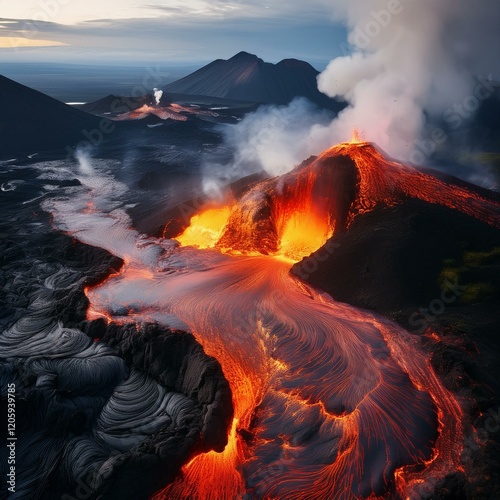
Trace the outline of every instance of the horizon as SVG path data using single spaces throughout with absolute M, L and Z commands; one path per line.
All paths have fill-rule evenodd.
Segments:
M 219 56 L 208 58 L 203 58 L 188 60 L 146 61 L 133 60 L 127 61 L 107 61 L 97 59 L 93 61 L 89 60 L 68 61 L 64 60 L 43 61 L 37 60 L 2 60 L 0 57 L 0 63 L 2 67 L 7 66 L 36 66 L 51 67 L 49 66 L 74 67 L 131 68 L 144 68 L 156 63 L 168 65 L 168 67 L 185 68 L 201 67 L 210 63 L 218 59 L 227 60 L 242 52 L 254 55 L 266 63 L 277 64 L 282 61 L 288 59 L 297 59 L 308 63 L 320 72 L 325 70 L 331 59 L 318 59 L 304 58 L 290 55 L 281 57 L 267 58 L 254 51 L 242 49 L 235 52 L 231 55 Z M 2 73 L 0 68 L 0 75 Z
M 264 0 L 214 0 L 170 1 L 167 7 L 157 0 L 142 5 L 129 0 L 100 3 L 95 0 L 28 0 L 22 4 L 5 5 L 0 20 L 0 72 L 14 80 L 65 102 L 91 102 L 110 94 L 131 95 L 140 90 L 142 95 L 181 79 L 216 59 L 227 60 L 243 50 L 271 63 L 293 58 L 308 62 L 320 72 L 316 82 L 310 82 L 321 94 L 344 101 L 349 105 L 321 132 L 311 124 L 315 135 L 344 139 L 347 131 L 358 128 L 396 158 L 420 163 L 440 149 L 444 123 L 454 131 L 467 123 L 486 100 L 496 93 L 494 82 L 498 80 L 498 61 L 491 50 L 499 36 L 494 21 L 499 4 L 491 2 L 490 9 L 478 11 L 465 2 L 439 8 L 429 0 L 426 8 L 418 7 L 409 0 L 379 1 L 369 10 L 363 2 L 312 0 L 306 7 L 298 1 L 279 0 L 270 5 Z M 305 122 L 317 118 L 309 111 L 305 111 Z M 301 140 L 311 143 L 307 132 Z M 217 86 L 210 90 L 218 95 Z M 206 91 L 198 86 L 198 93 Z M 275 97 L 275 104 L 283 101 Z
M 213 62 L 217 59 L 230 59 L 243 52 L 263 60 L 258 54 L 253 54 L 247 51 L 240 51 L 227 58 L 218 58 L 197 63 L 180 62 L 176 63 L 122 64 L 110 65 L 99 61 L 95 63 L 37 62 L 4 62 L 0 68 L 0 75 L 66 103 L 82 102 L 91 102 L 110 94 L 131 95 L 139 85 L 145 92 L 149 90 L 142 82 L 151 74 L 158 85 L 167 85 L 181 79 Z M 327 65 L 319 66 L 309 63 L 319 72 L 323 71 Z M 274 62 L 264 60 L 265 63 L 276 64 L 288 58 Z
M 23 65 L 50 67 L 50 66 L 79 67 L 101 67 L 124 68 L 145 68 L 144 61 L 114 62 L 106 62 L 98 60 L 94 62 L 87 62 L 83 61 L 79 62 L 55 61 L 51 62 L 37 61 L 0 61 L 0 63 L 9 66 L 25 66 Z M 285 57 L 272 59 L 266 59 L 259 54 L 248 50 L 242 49 L 226 57 L 217 57 L 209 59 L 202 59 L 190 61 L 177 60 L 169 61 L 167 66 L 181 68 L 192 68 L 196 66 L 201 67 L 216 60 L 228 60 L 242 53 L 257 57 L 266 63 L 277 64 L 285 60 L 292 59 L 300 60 L 308 63 L 319 71 L 323 71 L 327 66 L 330 61 L 326 60 L 318 64 L 299 57 Z

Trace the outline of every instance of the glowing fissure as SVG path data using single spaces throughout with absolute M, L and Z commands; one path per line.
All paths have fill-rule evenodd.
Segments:
M 332 235 L 332 231 L 328 225 L 318 217 L 311 216 L 309 211 L 305 208 L 304 212 L 293 212 L 285 223 L 281 232 L 280 243 L 278 253 L 294 261 L 298 261 L 312 253 L 323 245 Z
M 420 348 L 419 340 L 388 320 L 335 301 L 289 275 L 290 263 L 271 255 L 229 255 L 209 249 L 180 248 L 168 240 L 142 240 L 115 212 L 99 212 L 99 202 L 90 211 L 88 203 L 76 203 L 59 201 L 52 206 L 55 224 L 84 242 L 101 245 L 126 261 L 121 271 L 100 285 L 86 290 L 90 304 L 88 318 L 104 317 L 117 322 L 155 321 L 189 327 L 206 352 L 218 360 L 233 392 L 234 418 L 223 453 L 208 452 L 195 457 L 184 468 L 181 476 L 154 499 L 233 500 L 247 493 L 257 498 L 274 498 L 291 500 L 378 498 L 394 490 L 404 498 L 416 498 L 419 485 L 432 483 L 459 468 L 463 436 L 461 409 L 452 394 L 445 389 L 432 370 L 428 356 Z M 213 231 L 210 248 L 224 223 L 225 227 L 216 247 L 232 241 L 233 247 L 245 250 L 273 249 L 278 253 L 293 214 L 314 209 L 329 216 L 319 232 L 349 218 L 342 206 L 349 205 L 351 213 L 372 208 L 377 203 L 399 202 L 401 190 L 432 202 L 446 204 L 488 220 L 480 197 L 403 166 L 396 176 L 399 166 L 380 157 L 388 172 L 384 180 L 379 166 L 368 161 L 367 155 L 373 159 L 372 145 L 339 145 L 302 170 L 293 171 L 290 182 L 281 184 L 275 200 L 269 198 L 277 184 L 265 183 L 260 194 L 252 190 L 233 208 L 225 224 L 226 210 Z M 341 206 L 328 199 L 326 191 L 317 188 L 318 167 L 335 154 L 347 153 L 366 171 L 357 173 L 357 197 L 349 196 Z M 342 179 L 352 179 L 351 166 L 344 161 Z M 257 212 L 244 212 L 245 205 L 260 202 Z M 249 222 L 249 227 L 236 227 L 238 222 Z M 254 438 L 243 440 L 242 430 Z M 202 213 L 192 227 L 204 221 Z
M 274 208 L 272 218 L 275 222 L 278 243 L 274 252 L 269 252 L 274 255 L 284 257 L 292 261 L 298 261 L 309 255 L 323 245 L 333 233 L 329 223 L 328 214 L 322 213 L 315 209 L 309 197 L 304 197 L 300 202 L 293 205 L 287 204 L 277 204 Z M 188 227 L 180 235 L 175 238 L 182 246 L 193 246 L 200 249 L 217 248 L 227 253 L 246 253 L 251 255 L 260 252 L 256 249 L 249 249 L 241 251 L 238 247 L 227 246 L 227 243 L 220 242 L 232 213 L 232 207 L 226 206 L 222 206 L 215 208 L 208 208 L 193 216 Z M 252 231 L 251 223 L 248 229 Z

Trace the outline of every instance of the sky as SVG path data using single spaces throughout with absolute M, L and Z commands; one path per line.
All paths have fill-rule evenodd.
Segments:
M 218 58 L 228 58 L 242 50 L 253 53 L 272 63 L 290 57 L 307 60 L 322 70 L 331 59 L 343 54 L 347 34 L 345 28 L 335 21 L 328 0 L 189 0 L 10 0 L 0 0 L 0 62 L 58 62 L 69 63 L 138 64 L 157 62 L 179 64 L 205 62 Z

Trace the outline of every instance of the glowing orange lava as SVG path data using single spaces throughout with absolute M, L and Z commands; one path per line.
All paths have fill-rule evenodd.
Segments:
M 237 498 L 244 494 L 245 488 L 243 478 L 237 471 L 237 467 L 244 459 L 242 444 L 236 433 L 238 420 L 234 419 L 228 438 L 228 444 L 222 453 L 217 453 L 213 451 L 196 456 L 183 469 L 182 479 L 178 480 L 151 498 L 154 500 L 223 499 Z
M 299 261 L 304 257 L 308 256 L 323 245 L 332 235 L 332 230 L 325 219 L 315 216 L 309 212 L 293 212 L 290 217 L 286 220 L 281 234 L 280 241 L 279 254 L 294 261 Z
M 134 271 L 128 277 L 127 270 L 87 293 L 95 309 L 108 313 L 113 303 L 127 309 L 133 290 L 139 291 L 144 308 L 119 321 L 148 321 L 154 309 L 167 309 L 187 323 L 207 353 L 217 358 L 232 389 L 235 417 L 223 453 L 208 452 L 195 457 L 185 466 L 177 480 L 155 496 L 154 500 L 231 500 L 244 497 L 295 500 L 384 498 L 386 486 L 393 481 L 402 498 L 415 498 L 421 485 L 431 483 L 458 468 L 463 439 L 460 409 L 452 394 L 444 388 L 433 371 L 428 358 L 411 336 L 389 321 L 339 303 L 303 285 L 289 275 L 289 265 L 270 256 L 248 257 L 224 256 L 224 262 L 202 272 L 149 276 Z M 428 434 L 436 426 L 433 405 L 437 410 L 440 433 L 432 450 Z M 254 444 L 250 445 L 242 439 L 239 429 L 255 434 Z M 254 421 L 257 408 L 261 408 L 258 420 Z
M 308 193 L 292 202 L 285 202 L 276 204 L 272 218 L 275 222 L 278 244 L 276 250 L 270 254 L 287 259 L 292 262 L 299 261 L 321 247 L 334 232 L 330 226 L 328 214 L 317 209 L 311 199 L 312 194 Z M 228 245 L 227 241 L 222 244 L 220 241 L 232 214 L 233 207 L 225 206 L 207 208 L 191 218 L 190 223 L 183 233 L 175 238 L 183 246 L 193 246 L 200 249 L 217 248 L 226 253 L 243 253 L 249 255 L 256 255 L 261 253 L 252 249 L 241 249 L 236 245 Z M 248 230 L 253 232 L 253 227 L 249 223 Z
M 410 166 L 389 159 L 371 143 L 367 142 L 359 143 L 343 143 L 333 147 L 320 155 L 314 163 L 320 164 L 340 156 L 347 156 L 355 163 L 359 177 L 356 198 L 350 210 L 348 224 L 358 214 L 369 211 L 379 205 L 389 206 L 404 202 L 408 198 L 420 199 L 429 203 L 445 206 L 476 218 L 494 227 L 500 227 L 500 203 L 485 197 L 465 185 L 456 184 L 444 181 L 429 173 L 418 170 Z
M 360 143 L 365 142 L 364 138 L 362 136 L 359 131 L 357 127 L 354 127 L 351 138 L 350 143 L 352 144 L 356 144 Z
M 231 207 L 225 206 L 220 207 L 209 208 L 193 216 L 190 221 L 190 224 L 181 235 L 175 238 L 184 246 L 194 246 L 203 249 L 212 248 L 216 245 L 229 218 L 231 211 Z

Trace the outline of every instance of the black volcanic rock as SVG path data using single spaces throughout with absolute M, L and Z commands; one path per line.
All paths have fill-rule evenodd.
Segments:
M 256 56 L 245 52 L 241 52 L 227 60 L 218 59 L 189 75 L 163 88 L 168 93 L 201 95 L 240 101 L 273 104 L 287 104 L 296 97 L 303 96 L 320 106 L 339 111 L 343 105 L 319 92 L 316 79 L 319 72 L 306 62 L 293 59 L 286 59 L 277 64 L 266 63 Z
M 142 325 L 137 329 L 136 325 L 122 325 L 110 324 L 105 329 L 104 343 L 114 347 L 127 364 L 145 375 L 173 394 L 179 394 L 177 403 L 166 407 L 179 415 L 171 425 L 164 426 L 136 446 L 121 455 L 112 456 L 103 467 L 106 472 L 89 482 L 89 487 L 92 491 L 92 498 L 109 499 L 119 498 L 130 499 L 147 499 L 157 490 L 174 480 L 180 468 L 194 454 L 211 450 L 222 451 L 227 443 L 227 432 L 233 416 L 232 395 L 219 363 L 213 358 L 207 356 L 191 334 L 180 331 L 172 331 L 154 324 Z M 145 380 L 140 375 L 138 381 Z M 133 404 L 139 404 L 136 399 Z
M 153 100 L 152 96 L 148 95 L 136 97 L 118 96 L 111 94 L 103 98 L 93 102 L 83 104 L 77 106 L 78 109 L 87 113 L 96 115 L 113 114 L 113 115 L 126 113 L 134 110 L 146 104 L 152 104 Z
M 96 285 L 122 266 L 123 261 L 102 249 L 86 245 L 50 227 L 51 216 L 39 207 L 39 203 L 23 204 L 33 196 L 35 184 L 47 182 L 38 178 L 39 171 L 26 166 L 16 172 L 24 182 L 14 190 L 2 192 L 3 202 L 0 206 L 0 385 L 0 411 L 7 415 L 6 387 L 8 383 L 16 383 L 17 445 L 19 452 L 16 458 L 16 493 L 19 498 L 147 499 L 156 490 L 172 481 L 181 467 L 197 453 L 211 449 L 222 450 L 227 440 L 227 429 L 233 414 L 231 393 L 218 362 L 206 354 L 192 335 L 156 325 L 108 325 L 104 320 L 86 321 L 88 304 L 83 287 Z M 0 473 L 6 474 L 8 447 L 0 448 Z M 6 480 L 0 483 L 0 499 L 8 496 Z
M 198 428 L 204 438 L 199 447 L 205 451 L 212 449 L 222 452 L 227 442 L 227 432 L 233 416 L 232 397 L 231 390 L 218 361 L 211 357 L 207 356 L 192 334 L 180 331 L 172 331 L 155 324 L 143 325 L 139 335 L 135 325 L 120 325 L 110 324 L 102 341 L 116 348 L 120 356 L 129 364 L 144 372 L 163 386 L 197 401 L 202 418 L 202 425 Z
M 0 75 L 0 157 L 21 153 L 28 153 L 66 148 L 86 139 L 84 132 L 100 128 L 101 119 L 78 110 L 46 95 L 22 85 Z
M 445 207 L 410 198 L 403 203 L 390 207 L 379 206 L 370 212 L 358 215 L 347 231 L 337 233 L 319 250 L 294 266 L 292 272 L 313 285 L 326 291 L 337 300 L 381 312 L 386 312 L 421 305 L 426 306 L 441 295 L 440 276 L 448 259 L 459 259 L 464 252 L 487 251 L 500 244 L 500 231 L 474 218 Z

